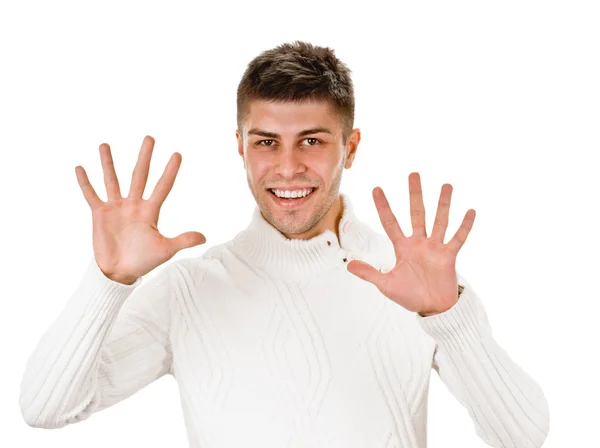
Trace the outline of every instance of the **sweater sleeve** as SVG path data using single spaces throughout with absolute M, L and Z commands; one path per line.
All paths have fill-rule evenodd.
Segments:
M 444 313 L 427 317 L 416 316 L 422 327 L 436 342 L 432 366 L 454 397 L 458 399 L 467 410 L 475 426 L 477 435 L 490 446 L 498 448 L 530 448 L 542 446 L 549 430 L 549 413 L 547 401 L 539 385 L 509 357 L 493 338 L 487 315 L 478 296 L 468 282 L 458 274 L 457 278 L 464 289 L 455 305 Z
M 23 417 L 29 426 L 52 429 L 59 428 L 86 419 L 93 413 L 106 408 L 128 397 L 170 371 L 172 357 L 169 335 L 169 314 L 171 287 L 169 280 L 169 265 L 162 265 L 153 277 L 143 282 L 140 276 L 132 286 L 113 281 L 104 275 L 93 257 L 76 289 L 57 318 L 46 331 L 29 357 L 22 378 L 19 403 Z

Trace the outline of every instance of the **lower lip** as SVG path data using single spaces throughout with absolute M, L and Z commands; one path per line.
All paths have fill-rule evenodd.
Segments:
M 311 193 L 306 196 L 301 198 L 287 199 L 278 197 L 269 190 L 268 191 L 271 196 L 276 204 L 283 208 L 291 208 L 298 207 L 302 205 L 306 202 L 312 197 L 316 190 L 315 188 Z

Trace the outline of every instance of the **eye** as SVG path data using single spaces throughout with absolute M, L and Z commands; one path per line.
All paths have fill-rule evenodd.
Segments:
M 309 144 L 309 146 L 313 146 L 320 143 L 320 140 L 319 140 L 315 138 L 310 137 L 303 140 L 306 141 L 310 141 Z M 311 142 L 313 143 L 310 143 Z
M 256 143 L 257 145 L 268 146 L 272 146 L 272 143 L 275 141 L 271 139 L 267 139 L 269 140 L 263 140 L 259 141 Z M 267 143 L 268 141 L 268 145 Z

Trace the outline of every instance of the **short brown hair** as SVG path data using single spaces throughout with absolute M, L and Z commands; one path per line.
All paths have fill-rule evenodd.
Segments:
M 355 102 L 353 84 L 351 78 L 351 70 L 335 56 L 333 49 L 314 45 L 300 41 L 290 42 L 262 52 L 249 63 L 238 86 L 237 93 L 237 121 L 238 131 L 242 133 L 242 124 L 247 115 L 250 102 L 257 99 L 277 101 L 301 102 L 305 100 L 328 101 L 341 119 L 344 145 L 353 127 Z

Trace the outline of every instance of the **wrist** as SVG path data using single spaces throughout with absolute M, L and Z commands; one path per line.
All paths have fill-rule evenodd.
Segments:
M 111 275 L 106 275 L 107 278 L 115 282 L 127 285 L 132 285 L 138 279 L 136 278 L 127 276 Z
M 459 284 L 458 287 L 457 296 L 456 300 L 453 305 L 444 310 L 438 311 L 440 310 L 434 311 L 429 311 L 419 312 L 418 314 L 423 317 L 428 317 L 443 313 L 447 311 L 455 305 L 464 289 L 464 286 Z
M 454 306 L 445 312 L 438 315 L 426 318 L 419 318 L 418 321 L 421 326 L 428 334 L 434 338 L 438 345 L 446 350 L 453 351 L 463 351 L 481 343 L 491 337 L 491 332 L 483 304 L 475 293 L 472 288 L 466 288 L 457 302 Z

